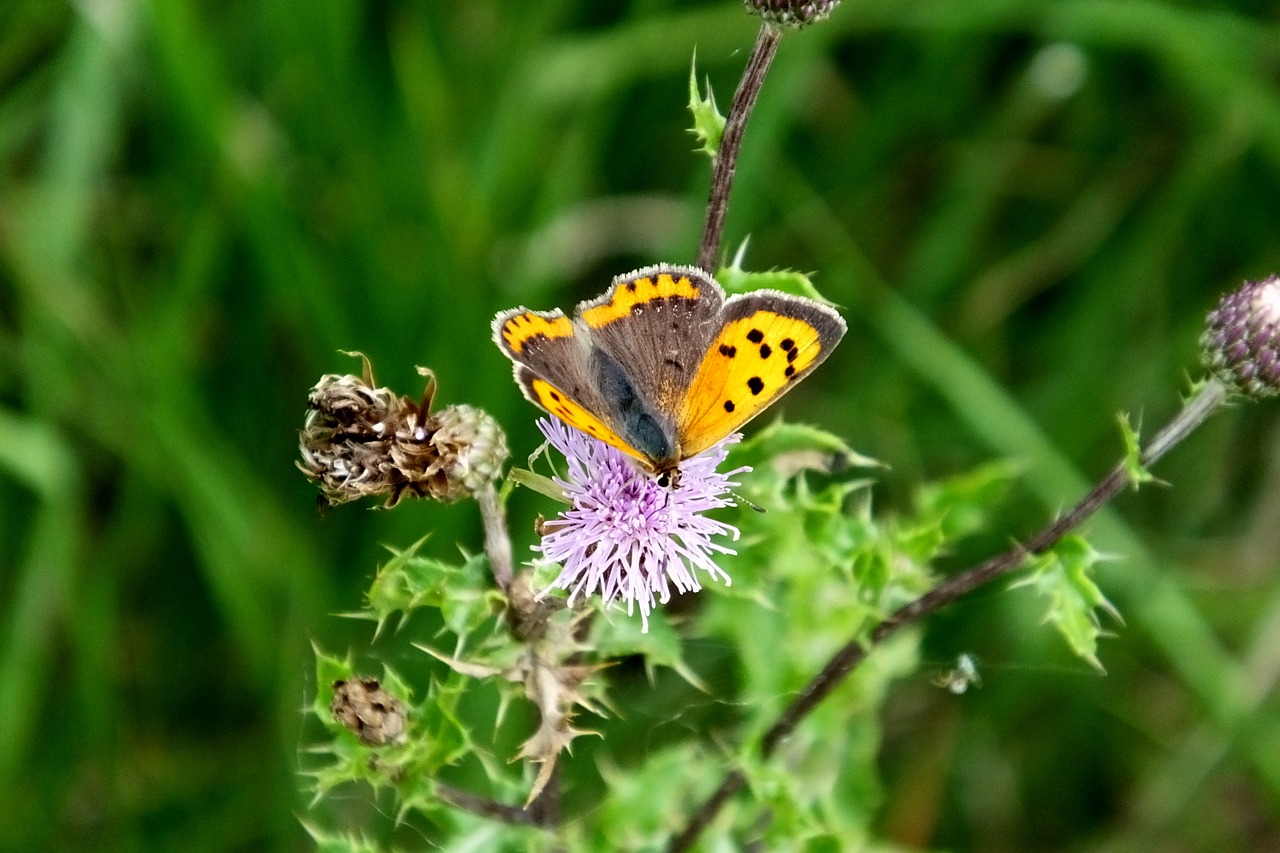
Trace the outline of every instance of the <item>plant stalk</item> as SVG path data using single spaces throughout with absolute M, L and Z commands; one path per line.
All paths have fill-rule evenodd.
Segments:
M 729 198 L 734 177 L 738 155 L 746 125 L 782 36 L 782 31 L 766 22 L 761 27 L 750 57 L 734 96 L 717 152 L 713 160 L 713 172 L 703 233 L 697 263 L 700 268 L 709 273 L 714 274 L 722 240 Z
M 1123 461 L 1115 467 L 1086 495 L 1069 512 L 1023 543 L 951 578 L 894 612 L 873 629 L 865 642 L 855 636 L 839 649 L 762 737 L 761 754 L 767 760 L 794 731 L 801 721 L 867 657 L 870 651 L 901 629 L 1021 566 L 1027 557 L 1045 552 L 1133 482 Z M 1188 436 L 1227 400 L 1227 390 L 1217 379 L 1208 379 L 1171 422 L 1156 434 L 1140 454 L 1142 465 L 1151 465 Z M 729 770 L 717 789 L 694 814 L 686 828 L 667 845 L 668 853 L 688 851 L 732 796 L 743 787 L 747 779 L 740 769 Z

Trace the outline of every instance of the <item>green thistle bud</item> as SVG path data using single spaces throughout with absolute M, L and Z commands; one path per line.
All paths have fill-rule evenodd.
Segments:
M 799 28 L 826 19 L 841 0 L 745 0 L 745 5 L 749 11 L 771 24 L 784 27 Z
M 330 708 L 336 720 L 353 733 L 367 746 L 378 746 L 404 741 L 407 720 L 404 703 L 381 687 L 377 679 L 362 677 L 334 681 L 333 687 L 334 693 Z
M 367 358 L 362 376 L 325 374 L 308 396 L 309 409 L 300 438 L 300 471 L 319 485 L 324 503 L 338 504 L 364 497 L 386 497 L 386 507 L 393 506 L 405 495 L 451 501 L 470 496 L 498 476 L 508 454 L 504 435 L 495 421 L 484 412 L 466 405 L 448 407 L 438 414 L 429 412 L 436 385 L 429 371 L 419 369 L 429 379 L 421 404 L 375 385 Z
M 504 433 L 494 419 L 484 411 L 468 405 L 458 405 L 445 408 L 435 417 L 436 429 L 430 440 L 438 455 L 438 461 L 431 472 L 435 478 L 431 487 L 434 494 L 447 501 L 472 494 L 498 477 L 508 454 Z
M 1200 340 L 1203 364 L 1228 390 L 1253 398 L 1264 398 L 1280 394 L 1280 278 L 1274 275 L 1261 281 L 1247 282 L 1240 288 L 1225 296 L 1207 318 L 1207 327 Z

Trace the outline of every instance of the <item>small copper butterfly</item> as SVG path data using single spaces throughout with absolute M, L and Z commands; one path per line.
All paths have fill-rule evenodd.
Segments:
M 572 320 L 559 310 L 543 312 L 520 307 L 499 313 L 493 321 L 494 341 L 514 363 L 514 376 L 529 400 L 571 426 L 634 457 L 663 481 L 674 482 L 679 463 L 710 448 L 758 415 L 824 361 L 846 332 L 846 322 L 831 308 L 814 300 L 767 289 L 726 298 L 723 288 L 709 275 L 696 267 L 656 265 L 616 277 L 605 295 L 579 304 Z

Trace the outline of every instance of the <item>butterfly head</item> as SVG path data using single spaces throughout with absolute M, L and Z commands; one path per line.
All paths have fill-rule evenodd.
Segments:
M 659 486 L 674 491 L 679 488 L 681 477 L 681 473 L 679 467 L 674 465 L 668 468 L 655 471 L 655 479 Z

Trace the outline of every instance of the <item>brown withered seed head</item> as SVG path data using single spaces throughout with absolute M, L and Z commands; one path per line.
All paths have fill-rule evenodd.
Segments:
M 470 496 L 497 477 L 508 455 L 504 432 L 486 412 L 467 405 L 449 406 L 437 414 L 429 412 L 436 384 L 428 371 L 419 370 L 430 378 L 421 404 L 375 385 L 366 359 L 364 377 L 332 374 L 323 376 L 308 396 L 308 411 L 300 437 L 300 470 L 320 487 L 324 500 L 333 505 L 365 497 L 385 497 L 385 507 L 394 506 L 404 495 L 450 501 Z
M 365 744 L 369 746 L 380 746 L 404 741 L 407 721 L 405 706 L 403 702 L 383 689 L 377 679 L 362 677 L 354 677 L 350 679 L 336 681 L 333 685 L 334 693 L 330 708 L 335 718 Z

